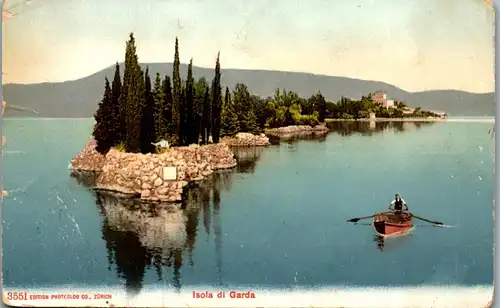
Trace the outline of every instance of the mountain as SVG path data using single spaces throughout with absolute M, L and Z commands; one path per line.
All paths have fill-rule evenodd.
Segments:
M 239 82 L 245 83 L 253 94 L 265 97 L 272 96 L 276 88 L 291 90 L 304 97 L 308 97 L 320 90 L 328 100 L 335 101 L 342 96 L 354 98 L 359 98 L 363 95 L 380 90 L 386 92 L 390 98 L 407 102 L 410 107 L 421 107 L 425 109 L 444 111 L 450 115 L 461 116 L 494 116 L 494 93 L 479 94 L 453 90 L 439 90 L 420 92 L 408 92 L 387 83 L 349 78 L 302 73 L 260 70 L 222 69 L 222 85 L 232 88 Z M 105 76 L 112 80 L 114 73 L 114 64 L 90 76 L 76 80 L 52 83 L 26 84 L 6 84 L 3 88 L 3 96 L 7 103 L 5 116 L 77 117 L 91 117 L 96 109 L 103 93 Z M 148 66 L 153 80 L 157 71 L 163 76 L 172 74 L 172 63 L 144 63 L 143 68 Z M 215 71 L 210 68 L 193 67 L 194 78 L 204 77 L 211 81 Z M 187 65 L 181 64 L 181 76 L 187 76 Z M 123 62 L 120 66 L 123 77 Z

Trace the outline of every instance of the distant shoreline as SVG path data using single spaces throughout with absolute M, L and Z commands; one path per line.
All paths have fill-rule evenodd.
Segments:
M 331 118 L 325 119 L 325 122 L 444 122 L 442 123 L 451 122 L 461 122 L 484 123 L 495 123 L 495 117 L 491 118 L 444 118 L 446 119 L 438 118 L 379 118 L 371 119 L 367 118 L 355 119 L 337 119 Z
M 495 123 L 495 117 L 479 117 L 453 117 L 444 119 L 436 118 L 382 118 L 370 119 L 366 118 L 358 119 L 341 119 L 329 118 L 325 119 L 325 122 L 440 122 L 445 123 L 449 122 L 464 123 Z M 91 117 L 74 117 L 76 118 L 68 117 L 41 117 L 9 116 L 5 116 L 2 120 L 17 120 L 21 119 L 26 120 L 89 120 L 94 119 Z

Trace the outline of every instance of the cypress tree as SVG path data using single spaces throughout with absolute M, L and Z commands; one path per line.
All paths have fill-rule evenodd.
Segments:
M 323 95 L 322 95 L 320 91 L 318 94 L 318 105 L 317 109 L 318 113 L 318 118 L 319 122 L 323 123 L 324 122 L 327 115 L 327 104 L 325 99 Z
M 145 103 L 145 88 L 144 75 L 140 66 L 136 52 L 135 39 L 131 33 L 129 42 L 130 56 L 128 60 L 129 68 L 128 82 L 127 86 L 125 103 L 126 115 L 126 131 L 125 148 L 127 152 L 139 152 L 141 147 L 140 136 L 141 138 L 141 123 L 143 110 Z
M 122 142 L 126 143 L 128 128 L 127 129 L 128 120 L 127 112 L 128 104 L 127 102 L 128 98 L 128 91 L 130 87 L 132 75 L 133 67 L 133 56 L 135 52 L 134 48 L 135 40 L 133 33 L 130 32 L 129 39 L 126 43 L 126 48 L 124 66 L 124 71 L 123 82 L 121 88 L 119 100 L 120 112 L 119 118 L 121 122 L 120 129 L 120 138 Z
M 220 138 L 221 121 L 222 97 L 222 91 L 220 81 L 221 83 L 220 62 L 219 60 L 220 56 L 220 52 L 219 52 L 216 60 L 215 75 L 212 84 L 212 137 L 214 143 L 218 143 Z
M 154 103 L 153 96 L 151 90 L 151 82 L 149 74 L 149 70 L 150 69 L 146 68 L 144 83 L 145 87 L 145 105 L 143 109 L 141 121 L 141 137 L 140 135 L 141 151 L 143 153 L 150 153 L 154 152 L 154 145 L 151 143 L 155 141 L 155 128 L 154 107 Z
M 255 114 L 254 109 L 252 106 L 252 99 L 250 94 L 246 85 L 241 83 L 237 83 L 235 87 L 234 94 L 233 93 L 234 98 L 235 110 L 236 108 L 239 123 L 240 131 L 245 132 L 254 133 L 258 132 L 257 118 Z
M 154 104 L 153 112 L 154 118 L 154 126 L 155 130 L 154 134 L 155 138 L 155 142 L 159 141 L 159 140 L 167 138 L 168 130 L 168 123 L 164 117 L 165 99 L 165 95 L 164 90 L 162 86 L 162 81 L 159 73 L 156 74 L 155 82 L 152 95 Z
M 309 101 L 312 106 L 313 110 L 314 111 L 318 112 L 318 121 L 323 123 L 325 119 L 327 114 L 326 101 L 324 97 L 321 93 L 322 92 L 318 92 L 318 93 L 314 95 L 309 98 Z
M 112 99 L 112 93 L 108 79 L 106 76 L 105 81 L 105 88 L 102 100 L 98 105 L 98 108 L 94 115 L 94 119 L 97 120 L 93 130 L 93 136 L 97 144 L 96 149 L 99 153 L 103 154 L 107 153 L 112 146 L 113 141 L 114 143 L 113 136 L 110 135 L 111 130 L 110 123 L 111 125 L 110 119 L 114 115 L 110 113 L 113 104 Z
M 164 124 L 166 128 L 168 136 L 173 136 L 175 131 L 175 127 L 173 119 L 173 98 L 171 82 L 170 76 L 166 75 L 162 85 L 164 96 L 164 102 L 162 110 Z
M 246 85 L 242 83 L 237 83 L 233 92 L 233 102 L 235 106 L 235 110 L 236 110 L 241 131 L 247 132 L 245 127 L 242 124 L 245 118 L 246 113 L 248 113 L 251 101 L 250 94 Z
M 179 132 L 178 136 L 179 140 L 179 145 L 183 146 L 186 145 L 186 106 L 186 86 L 184 82 L 181 82 L 181 96 L 179 108 Z
M 239 125 L 238 118 L 233 102 L 232 103 L 230 92 L 228 87 L 226 87 L 225 97 L 221 117 L 221 136 L 231 136 L 236 134 L 239 130 Z
M 193 131 L 194 129 L 193 135 L 195 139 L 196 143 L 199 143 L 200 133 L 201 135 L 201 129 L 203 121 L 202 122 L 203 116 L 203 111 L 205 95 L 207 84 L 205 77 L 199 78 L 194 87 L 194 93 L 195 99 L 194 97 L 193 116 L 193 120 L 195 124 L 193 126 Z
M 173 68 L 172 85 L 173 89 L 173 98 L 172 115 L 172 119 L 174 127 L 174 134 L 177 134 L 179 136 L 179 140 L 182 141 L 180 134 L 180 110 L 182 102 L 182 87 L 180 73 L 180 63 L 178 43 L 178 39 L 176 36 L 175 44 L 175 48 Z
M 250 107 L 249 111 L 246 114 L 241 125 L 243 131 L 255 134 L 259 132 L 259 127 L 257 121 L 257 117 L 256 115 L 253 107 Z
M 191 58 L 188 68 L 188 73 L 186 82 L 185 111 L 186 136 L 186 144 L 190 144 L 197 143 L 198 136 L 197 135 L 197 123 L 195 123 L 193 106 L 194 108 L 194 80 L 193 76 L 192 71 L 193 60 Z
M 201 126 L 202 144 L 207 144 L 209 139 L 210 134 L 211 122 L 211 108 L 209 94 L 209 90 L 208 85 L 205 90 L 204 100 L 203 105 L 202 124 Z
M 111 113 L 115 115 L 111 120 L 112 124 L 110 125 L 113 130 L 113 135 L 114 135 L 113 139 L 112 146 L 118 145 L 123 139 L 125 128 L 123 121 L 120 117 L 121 113 L 120 102 L 121 89 L 122 87 L 121 83 L 120 68 L 118 62 L 116 62 L 115 69 L 114 77 L 112 83 L 111 89 L 112 93 L 112 105 L 111 109 L 112 109 Z

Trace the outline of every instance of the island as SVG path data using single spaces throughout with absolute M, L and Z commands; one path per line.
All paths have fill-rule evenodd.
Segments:
M 439 121 L 447 118 L 447 114 L 442 111 L 438 111 L 424 110 L 420 107 L 410 108 L 405 102 L 396 100 L 389 99 L 387 93 L 379 90 L 374 93 L 370 93 L 366 96 L 362 96 L 359 100 L 342 97 L 337 104 L 330 103 L 327 108 L 329 116 L 328 121 L 356 120 L 383 121 Z
M 338 103 L 328 102 L 319 91 L 307 99 L 300 97 L 293 91 L 277 89 L 272 97 L 263 98 L 252 94 L 245 84 L 238 82 L 232 92 L 227 86 L 223 92 L 221 84 L 220 53 L 216 56 L 214 76 L 210 83 L 203 77 L 196 80 L 193 75 L 193 59 L 190 60 L 186 78 L 181 78 L 180 70 L 179 41 L 175 39 L 174 62 L 172 76 L 161 76 L 157 73 L 152 83 L 148 66 L 144 70 L 139 62 L 134 34 L 131 33 L 126 44 L 123 79 L 117 62 L 112 82 L 105 78 L 103 96 L 94 115 L 95 123 L 91 136 L 82 151 L 71 160 L 70 167 L 72 174 L 91 173 L 95 175 L 95 189 L 117 192 L 149 201 L 168 202 L 182 201 L 185 187 L 192 183 L 202 180 L 217 170 L 233 168 L 238 164 L 233 151 L 237 147 L 254 147 L 270 145 L 269 137 L 279 137 L 294 135 L 325 134 L 329 131 L 324 122 L 329 118 L 354 119 L 373 117 L 373 114 L 401 116 L 398 112 L 408 107 L 399 101 L 396 108 L 390 108 L 379 102 L 375 95 L 367 96 L 358 101 L 342 98 Z

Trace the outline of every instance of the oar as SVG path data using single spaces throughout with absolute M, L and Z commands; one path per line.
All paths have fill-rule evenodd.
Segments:
M 362 217 L 352 218 L 347 220 L 347 222 L 358 222 L 359 220 L 371 218 L 375 217 L 378 214 L 373 214 L 373 215 Z
M 442 222 L 429 220 L 415 215 L 413 214 L 409 214 L 413 217 L 417 219 L 431 223 L 437 225 L 443 225 L 443 223 Z

